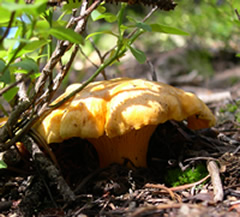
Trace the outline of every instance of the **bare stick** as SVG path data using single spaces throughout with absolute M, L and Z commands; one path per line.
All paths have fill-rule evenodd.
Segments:
M 212 160 L 207 163 L 207 168 L 211 177 L 211 181 L 213 186 L 214 196 L 214 202 L 218 202 L 222 201 L 224 196 L 222 183 L 221 181 L 219 169 L 216 163 L 216 162 Z
M 7 36 L 11 28 L 14 18 L 16 12 L 14 10 L 11 14 L 10 20 L 8 24 L 7 28 L 4 33 L 1 39 L 0 38 L 0 43 L 1 45 L 3 41 Z
M 240 21 L 240 15 L 237 9 L 235 9 L 235 12 L 237 16 L 239 21 Z

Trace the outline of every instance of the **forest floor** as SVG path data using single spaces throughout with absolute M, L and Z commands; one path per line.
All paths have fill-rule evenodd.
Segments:
M 212 77 L 207 79 L 199 74 L 194 70 L 187 74 L 182 72 L 190 71 L 183 59 L 186 49 L 178 49 L 173 52 L 162 54 L 154 54 L 149 58 L 156 69 L 151 71 L 148 64 L 141 66 L 127 63 L 120 66 L 121 75 L 135 77 L 146 77 L 150 79 L 155 72 L 158 79 L 195 93 L 206 102 L 217 118 L 217 125 L 210 129 L 195 131 L 188 129 L 185 124 L 172 121 L 159 125 L 151 139 L 148 152 L 148 168 L 128 168 L 123 165 L 114 164 L 104 169 L 99 169 L 96 154 L 91 145 L 80 139 L 73 139 L 60 144 L 53 144 L 52 149 L 55 154 L 61 169 L 61 174 L 71 190 L 62 186 L 62 180 L 58 177 L 50 178 L 35 168 L 29 158 L 21 159 L 18 163 L 0 171 L 0 217 L 26 216 L 36 216 L 40 217 L 47 216 L 77 216 L 81 217 L 102 216 L 120 216 L 139 217 L 154 216 L 179 217 L 192 216 L 231 217 L 240 216 L 240 100 L 240 60 L 235 59 L 233 53 L 219 52 L 213 55 L 211 63 L 215 73 Z M 74 200 L 70 192 L 74 192 Z

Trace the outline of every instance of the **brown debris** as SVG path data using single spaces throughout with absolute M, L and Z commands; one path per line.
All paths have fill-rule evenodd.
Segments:
M 240 182 L 240 157 L 239 153 L 235 154 L 227 152 L 226 153 L 222 155 L 219 159 L 219 164 L 220 162 L 222 174 L 224 178 L 224 184 L 225 188 L 230 188 L 236 186 L 240 186 L 239 184 Z
M 32 205 L 35 209 L 28 209 L 30 213 L 37 209 L 39 210 L 38 216 L 50 215 L 65 216 L 119 216 L 172 216 L 176 217 L 195 216 L 215 216 L 213 217 L 228 216 L 233 217 L 238 216 L 238 202 L 240 198 L 239 187 L 239 161 L 238 140 L 232 140 L 237 131 L 220 132 L 226 136 L 219 136 L 217 129 L 210 129 L 196 132 L 188 129 L 184 123 L 179 123 L 170 121 L 158 127 L 151 140 L 149 148 L 148 159 L 149 168 L 134 168 L 130 169 L 124 166 L 115 164 L 103 169 L 98 169 L 98 161 L 93 148 L 89 143 L 84 140 L 74 138 L 63 143 L 59 144 L 54 144 L 50 147 L 55 154 L 64 178 L 73 191 L 76 196 L 75 202 L 68 202 L 61 195 L 54 185 L 45 185 L 44 182 L 49 183 L 49 179 L 45 175 L 40 183 L 31 178 L 27 181 L 26 174 L 19 174 L 10 182 L 6 176 L 9 172 L 5 170 L 5 174 L 0 177 L 0 191 L 6 201 L 16 200 L 20 202 L 20 207 L 30 207 L 27 205 Z M 197 182 L 176 187 L 166 186 L 164 179 L 165 171 L 179 166 L 183 170 L 190 168 L 199 163 L 203 163 L 214 160 L 218 162 L 221 167 L 220 174 L 222 178 L 223 190 L 224 197 L 217 203 L 214 203 L 214 187 L 212 179 L 209 180 L 208 176 L 204 179 Z M 2 211 L 6 215 L 10 215 L 18 210 L 19 205 L 17 205 Z M 23 177 L 17 181 L 13 181 L 19 176 Z M 52 198 L 51 199 L 47 191 L 50 190 Z M 40 207 L 35 201 L 41 201 Z M 29 177 L 37 177 L 34 173 Z M 16 194 L 15 198 L 13 192 L 22 192 Z M 28 197 L 22 197 L 21 194 L 28 195 Z M 3 184 L 8 183 L 8 187 Z M 15 182 L 15 185 L 9 183 Z M 38 198 L 37 200 L 30 198 Z M 53 204 L 56 203 L 57 207 Z

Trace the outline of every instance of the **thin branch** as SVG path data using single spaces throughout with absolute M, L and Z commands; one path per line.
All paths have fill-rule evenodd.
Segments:
M 4 126 L 0 128 L 0 152 L 7 150 L 9 146 L 5 145 L 4 142 L 8 140 L 6 139 L 9 139 L 9 132 L 12 132 L 16 123 L 21 115 L 25 111 L 31 106 L 31 102 L 27 101 L 23 101 L 25 102 L 22 102 L 18 105 L 16 107 L 11 113 L 7 122 Z M 11 139 L 11 145 L 15 144 L 19 138 L 19 137 L 12 141 L 15 137 L 14 135 L 14 138 Z
M 156 6 L 153 8 L 152 8 L 150 12 L 146 15 L 142 21 L 143 22 L 145 22 L 151 17 L 154 12 L 158 10 L 158 7 Z M 126 37 L 129 38 L 130 38 L 137 32 L 138 28 L 136 28 Z
M 19 79 L 15 82 L 11 84 L 10 85 L 5 87 L 0 90 L 0 96 L 1 96 L 9 90 L 14 87 L 18 85 L 18 84 L 27 80 L 32 73 L 33 75 L 33 71 L 31 71 L 27 74 L 25 74 Z
M 25 82 L 23 82 L 25 81 L 21 82 L 17 85 L 19 89 L 18 91 L 18 95 L 19 99 L 17 100 L 22 101 L 29 101 L 28 95 L 27 92 L 27 87 Z M 24 78 L 24 74 L 16 74 L 16 79 L 19 80 L 23 78 Z
M 100 51 L 97 47 L 92 38 L 90 37 L 89 39 L 93 47 L 98 55 L 100 60 L 101 60 L 101 63 L 103 63 L 104 58 L 102 56 Z
M 52 91 L 50 91 L 46 90 L 44 94 L 41 96 L 40 100 L 44 99 L 47 95 L 48 101 L 47 99 L 48 104 L 51 98 L 52 99 L 53 96 L 59 87 L 63 79 L 64 79 L 68 72 L 74 60 L 79 49 L 79 46 L 77 45 L 76 44 L 71 54 L 71 56 L 68 62 L 65 66 L 62 66 L 62 70 L 61 71 L 55 78 L 53 82 L 53 84 Z M 40 114 L 43 112 L 39 111 L 39 115 Z
M 48 97 L 47 101 L 49 102 L 60 85 L 60 83 L 66 75 L 69 70 L 72 63 L 75 57 L 78 50 L 78 46 L 75 46 L 74 50 L 71 56 L 70 60 L 66 66 L 67 66 L 64 70 L 64 72 L 62 71 L 59 76 L 57 76 L 53 83 L 55 83 L 55 84 L 52 91 L 47 90 L 45 93 L 43 93 L 40 99 L 38 102 L 42 101 L 47 95 Z M 81 20 L 81 22 L 79 22 L 74 31 L 80 34 L 84 31 L 84 26 L 86 22 L 85 20 Z M 56 52 L 57 49 L 61 50 L 62 49 L 61 45 L 64 46 L 64 43 L 69 46 L 65 48 L 68 49 L 64 51 L 66 51 L 71 48 L 73 44 L 72 44 L 68 42 L 61 41 L 59 44 L 59 47 L 57 47 L 53 54 L 53 55 L 58 52 Z M 89 11 L 89 8 L 87 8 L 87 1 L 86 1 L 82 3 L 81 11 L 80 12 L 80 16 L 84 15 L 82 14 L 86 15 L 86 11 Z M 42 78 L 39 82 L 40 83 L 41 81 L 41 85 L 39 85 L 39 89 L 41 86 L 43 89 L 45 81 L 48 77 L 47 74 L 44 74 Z M 58 61 L 52 64 L 56 64 L 61 61 L 61 57 L 59 54 Z M 50 70 L 49 72 L 49 76 L 51 74 Z M 91 11 L 87 13 L 91 13 L 93 11 Z M 57 84 L 54 82 L 58 81 Z M 54 65 L 53 69 L 56 66 Z M 87 18 L 86 16 L 83 18 Z M 72 12 L 75 13 L 75 12 L 76 11 Z
M 101 64 L 99 67 L 91 77 L 87 80 L 78 88 L 72 92 L 67 96 L 60 101 L 55 104 L 50 106 L 51 109 L 59 107 L 61 105 L 73 96 L 84 88 L 90 83 L 91 83 L 93 79 L 97 77 L 106 67 L 112 64 L 115 60 L 119 58 L 119 56 L 122 56 L 125 51 L 126 50 L 119 51 L 123 48 L 120 46 L 114 55 L 110 59 L 109 58 L 105 64 Z
M 103 64 L 105 59 L 101 54 L 100 50 L 98 49 L 94 42 L 92 38 L 89 39 L 98 56 L 100 60 L 100 63 Z M 107 80 L 107 76 L 106 75 L 105 70 L 104 70 L 101 72 L 105 80 Z
M 11 28 L 12 24 L 14 20 L 14 17 L 16 12 L 14 10 L 11 14 L 11 15 L 7 28 L 4 33 L 1 39 L 0 40 L 0 44 L 2 44 L 4 39 L 6 38 Z
M 43 69 L 42 72 L 41 76 L 40 76 L 36 85 L 35 91 L 37 92 L 36 97 L 39 97 L 42 93 L 44 86 L 49 75 L 53 70 L 56 65 L 60 60 L 61 58 L 65 53 L 67 51 L 71 48 L 73 44 L 68 42 L 69 41 L 60 41 L 60 42 L 57 46 L 50 59 Z M 77 18 L 79 19 L 73 18 L 71 19 L 68 24 L 66 28 L 70 28 L 71 27 L 79 21 L 83 19 L 88 17 L 94 9 L 98 8 L 97 7 L 101 2 L 100 0 L 96 0 L 89 8 L 82 8 L 81 11 L 82 9 L 81 15 Z M 77 25 L 76 29 L 75 27 L 75 32 L 81 34 L 83 30 L 84 29 L 80 28 L 80 25 Z
M 53 91 L 56 91 L 60 85 L 62 81 L 65 77 L 70 69 L 71 66 L 76 56 L 79 49 L 79 46 L 77 45 L 76 44 L 72 52 L 69 60 L 66 65 L 65 64 L 62 68 L 62 70 L 59 76 L 56 76 L 55 80 L 54 78 L 54 84 Z
M 237 9 L 235 9 L 235 12 L 237 16 L 239 21 L 240 21 L 240 15 Z
M 152 78 L 153 81 L 157 81 L 157 76 L 156 71 L 152 63 L 148 58 L 147 61 L 146 61 L 150 69 L 150 71 Z
M 101 2 L 101 0 L 97 0 L 95 1 L 94 1 L 88 9 L 78 17 L 71 19 L 71 20 L 68 24 L 66 28 L 70 28 L 76 24 L 81 20 L 89 16 L 89 15 L 92 11 L 96 9 Z
M 97 69 L 99 66 L 94 63 L 84 52 L 80 47 L 80 51 L 81 53 L 87 61 L 88 61 Z
M 20 43 L 19 45 L 14 51 L 13 56 L 12 54 L 11 58 L 5 66 L 0 73 L 1 75 L 5 73 L 4 72 L 8 69 L 10 65 L 15 59 L 17 55 L 25 45 L 25 43 Z
M 152 8 L 150 12 L 143 18 L 142 22 L 146 22 L 152 15 L 154 12 L 158 10 L 158 7 L 156 6 L 153 8 Z M 102 57 L 105 59 L 107 55 L 109 55 L 115 48 L 116 50 L 117 45 L 115 46 L 104 54 Z M 138 28 L 135 28 L 132 32 L 128 34 L 126 38 L 130 39 L 128 38 L 130 38 L 137 32 Z

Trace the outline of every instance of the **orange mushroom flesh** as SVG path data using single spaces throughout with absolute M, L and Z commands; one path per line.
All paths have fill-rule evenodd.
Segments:
M 65 103 L 58 108 L 54 110 L 35 125 L 34 127 L 45 140 L 49 143 L 61 142 L 72 137 L 78 137 L 89 140 L 94 146 L 98 154 L 101 167 L 105 167 L 112 163 L 118 163 L 122 164 L 127 159 L 138 167 L 147 167 L 146 158 L 149 140 L 157 125 L 165 122 L 168 120 L 174 120 L 178 121 L 187 120 L 190 128 L 197 129 L 212 127 L 215 123 L 215 117 L 204 103 L 193 94 L 163 83 L 150 81 L 143 79 L 118 78 L 113 80 L 93 82 Z M 67 88 L 64 94 L 57 99 L 53 104 L 61 99 L 75 89 L 81 84 L 74 84 Z
M 125 161 L 131 165 L 132 164 L 139 167 L 145 167 L 147 166 L 146 162 L 148 146 L 149 141 L 151 136 L 155 130 L 158 125 L 149 125 L 137 130 L 134 129 L 125 134 L 111 138 L 110 138 L 104 134 L 104 135 L 98 138 L 91 138 L 87 140 L 93 144 L 98 154 L 100 162 L 100 167 L 105 167 L 109 165 L 114 162 L 121 164 Z

